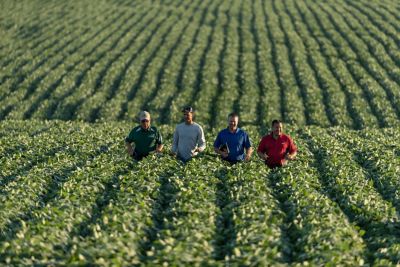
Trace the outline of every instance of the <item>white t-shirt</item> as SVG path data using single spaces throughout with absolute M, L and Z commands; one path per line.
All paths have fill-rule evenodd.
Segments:
M 173 135 L 172 152 L 177 154 L 181 158 L 186 161 L 198 153 L 193 151 L 198 147 L 201 152 L 206 148 L 206 144 L 204 134 L 202 127 L 198 124 L 194 122 L 191 124 L 187 124 L 183 122 L 183 123 L 178 124 Z

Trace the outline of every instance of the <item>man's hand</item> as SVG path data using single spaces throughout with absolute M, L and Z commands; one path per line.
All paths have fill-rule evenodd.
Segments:
M 220 154 L 222 158 L 227 158 L 228 156 L 229 155 L 227 151 L 220 151 Z
M 263 153 L 262 156 L 263 154 L 263 159 L 266 161 L 269 157 L 267 153 Z
M 294 156 L 290 155 L 291 154 L 286 154 L 285 156 L 285 160 L 294 160 Z
M 250 161 L 251 156 L 252 155 L 246 154 L 245 159 L 243 159 L 247 162 Z

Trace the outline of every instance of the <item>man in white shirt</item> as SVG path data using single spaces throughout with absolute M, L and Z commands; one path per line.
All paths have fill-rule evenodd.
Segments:
M 190 107 L 186 107 L 182 110 L 184 114 L 184 122 L 177 125 L 173 137 L 172 150 L 172 154 L 176 156 L 186 163 L 189 160 L 200 152 L 204 151 L 206 147 L 206 144 L 203 130 L 200 125 L 193 121 L 193 108 L 189 106 Z

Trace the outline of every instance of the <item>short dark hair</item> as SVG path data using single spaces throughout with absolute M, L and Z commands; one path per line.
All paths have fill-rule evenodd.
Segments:
M 281 120 L 275 119 L 273 120 L 271 125 L 274 126 L 274 124 L 279 123 L 280 124 L 283 122 L 279 121 Z
M 228 118 L 232 117 L 236 117 L 239 118 L 239 117 L 238 113 L 234 112 L 233 112 L 229 114 L 228 117 Z
M 183 108 L 182 111 L 183 112 L 192 112 L 193 114 L 194 111 L 192 107 L 191 106 L 187 106 Z

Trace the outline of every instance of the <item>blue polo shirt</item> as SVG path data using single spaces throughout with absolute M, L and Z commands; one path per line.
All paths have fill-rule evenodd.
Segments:
M 231 133 L 228 128 L 227 128 L 220 131 L 214 143 L 214 148 L 219 148 L 223 144 L 227 144 L 229 148 L 229 152 L 228 157 L 225 159 L 232 162 L 243 161 L 245 158 L 245 153 L 244 149 L 247 149 L 251 147 L 251 142 L 247 133 L 239 128 L 238 127 L 235 133 Z

